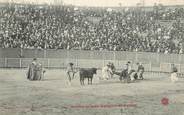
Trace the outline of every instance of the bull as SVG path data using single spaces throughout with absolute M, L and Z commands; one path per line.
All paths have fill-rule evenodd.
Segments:
M 87 78 L 88 78 L 88 85 L 91 84 L 92 86 L 93 75 L 96 74 L 97 74 L 97 68 L 83 68 L 79 69 L 80 80 L 80 84 L 83 85 L 84 85 L 84 79 Z

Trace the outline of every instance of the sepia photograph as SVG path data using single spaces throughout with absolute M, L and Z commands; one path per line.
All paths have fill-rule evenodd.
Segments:
M 184 115 L 184 0 L 0 0 L 0 115 Z

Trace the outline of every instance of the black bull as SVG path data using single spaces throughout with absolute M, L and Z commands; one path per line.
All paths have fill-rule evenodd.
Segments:
M 91 84 L 92 86 L 93 75 L 97 73 L 97 68 L 82 68 L 79 70 L 80 80 L 80 84 L 83 85 L 84 85 L 84 79 L 87 78 L 88 78 L 88 84 Z

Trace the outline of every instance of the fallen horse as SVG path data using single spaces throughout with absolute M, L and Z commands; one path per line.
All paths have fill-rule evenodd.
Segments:
M 122 82 L 126 83 L 130 83 L 130 82 L 138 79 L 138 76 L 136 71 L 135 70 L 131 70 L 128 74 L 128 71 L 126 70 L 124 70 L 120 72 L 114 72 L 114 74 L 119 76 L 119 80 Z

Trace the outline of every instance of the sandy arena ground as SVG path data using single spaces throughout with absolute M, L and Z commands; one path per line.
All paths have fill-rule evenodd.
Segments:
M 0 69 L 0 115 L 184 115 L 184 78 L 180 78 L 180 82 L 176 83 L 171 83 L 168 75 L 160 74 L 155 74 L 145 73 L 145 81 L 138 81 L 134 83 L 124 84 L 126 83 L 119 83 L 118 78 L 108 81 L 99 81 L 98 78 L 101 74 L 99 70 L 97 76 L 95 76 L 93 85 L 80 86 L 79 81 L 79 76 L 77 75 L 73 81 L 71 86 L 66 84 L 66 76 L 64 70 L 47 70 L 44 81 L 28 81 L 25 76 L 26 69 Z M 168 104 L 164 105 L 160 102 L 164 98 L 168 98 Z

